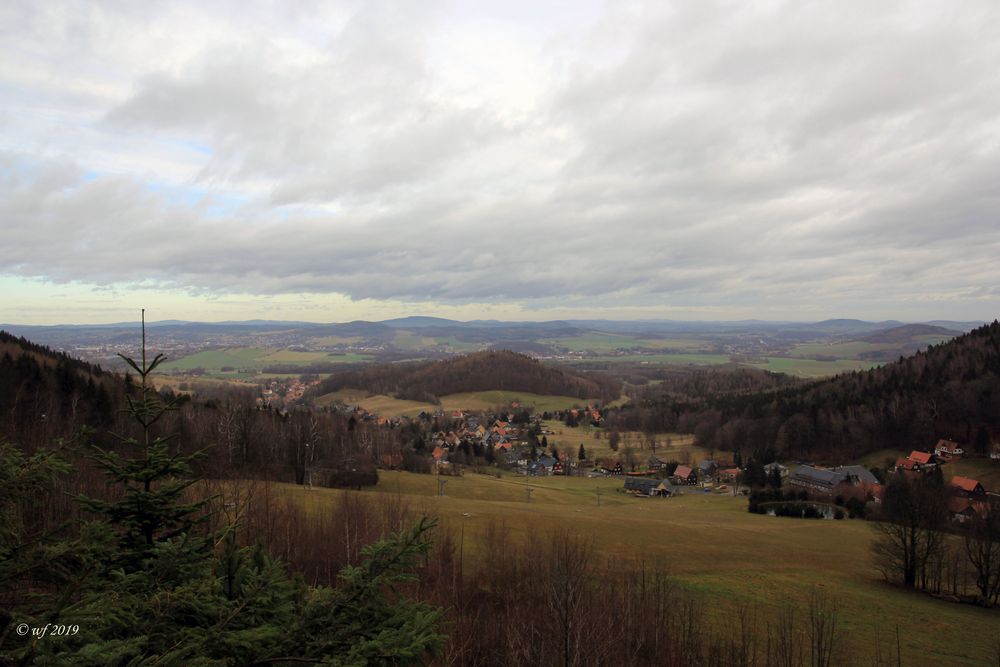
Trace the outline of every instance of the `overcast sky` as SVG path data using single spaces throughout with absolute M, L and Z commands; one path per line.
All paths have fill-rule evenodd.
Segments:
M 421 314 L 458 318 L 549 319 L 572 317 L 708 319 L 993 319 L 1000 311 L 1000 8 L 997 2 L 613 2 L 251 2 L 6 2 L 0 15 L 0 322 L 35 323 L 129 321 L 144 306 L 154 319 L 291 319 L 341 321 Z

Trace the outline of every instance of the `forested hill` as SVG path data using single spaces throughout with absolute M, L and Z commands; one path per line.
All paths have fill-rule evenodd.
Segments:
M 379 394 L 387 394 L 406 399 L 436 402 L 438 397 L 456 393 L 495 390 L 520 391 L 546 395 L 559 395 L 610 402 L 620 395 L 620 382 L 600 374 L 579 375 L 557 368 L 547 366 L 530 357 L 510 351 L 490 351 L 470 354 L 442 361 L 413 364 L 393 364 L 373 366 L 359 370 L 335 374 L 321 384 L 319 393 L 327 393 L 347 388 L 360 389 Z
M 955 439 L 973 451 L 987 449 L 991 438 L 1000 437 L 1000 323 L 995 321 L 969 333 L 897 361 L 869 371 L 846 374 L 803 386 L 747 395 L 693 396 L 685 400 L 664 394 L 647 398 L 641 405 L 624 409 L 615 418 L 625 427 L 652 424 L 659 429 L 695 432 L 702 445 L 768 458 L 779 457 L 842 461 L 885 448 L 928 449 L 940 438 Z
M 103 426 L 112 422 L 114 407 L 125 387 L 118 377 L 103 372 L 101 368 L 0 331 L 0 438 L 31 446 L 37 441 L 67 436 L 82 425 Z

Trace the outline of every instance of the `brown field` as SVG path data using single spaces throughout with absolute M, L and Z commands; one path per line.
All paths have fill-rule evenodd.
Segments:
M 472 473 L 448 478 L 444 497 L 436 497 L 438 477 L 383 471 L 379 485 L 361 495 L 393 494 L 415 509 L 434 514 L 461 536 L 461 558 L 477 559 L 485 529 L 492 522 L 505 522 L 515 540 L 530 532 L 566 526 L 592 537 L 601 556 L 624 565 L 639 561 L 664 563 L 683 587 L 702 593 L 718 619 L 736 601 L 754 604 L 762 614 L 773 613 L 777 604 L 791 602 L 804 615 L 809 594 L 819 588 L 837 600 L 844 652 L 838 665 L 869 665 L 877 631 L 885 647 L 898 625 L 903 665 L 996 665 L 994 629 L 1000 629 L 1000 612 L 942 601 L 884 584 L 873 568 L 868 551 L 872 536 L 871 524 L 863 521 L 796 520 L 748 514 L 744 498 L 695 491 L 670 499 L 638 499 L 616 492 L 623 482 L 614 479 L 497 477 Z M 298 487 L 286 486 L 311 512 L 323 512 L 337 502 L 344 492 L 322 489 L 307 492 Z M 597 490 L 602 492 L 600 508 L 597 504 Z M 527 488 L 534 489 L 529 504 Z
M 539 395 L 526 392 L 496 390 L 492 391 L 470 392 L 442 396 L 440 405 L 400 399 L 385 395 L 369 394 L 363 390 L 344 389 L 317 398 L 316 403 L 320 405 L 328 405 L 338 401 L 351 405 L 357 404 L 370 412 L 384 416 L 414 416 L 423 411 L 429 412 L 462 410 L 473 411 L 486 411 L 499 408 L 507 408 L 514 400 L 526 407 L 531 406 L 535 411 L 558 410 L 585 405 L 594 401 L 572 397 Z
M 632 447 L 637 460 L 644 463 L 653 452 L 649 447 L 646 437 L 638 432 L 622 433 L 618 454 L 612 451 L 607 439 L 608 434 L 604 429 L 589 426 L 568 427 L 560 421 L 543 421 L 543 429 L 553 433 L 545 435 L 550 446 L 554 444 L 560 449 L 570 449 L 574 455 L 582 443 L 590 459 L 622 456 L 625 446 Z M 663 461 L 677 460 L 682 463 L 696 463 L 702 459 L 708 458 L 708 452 L 694 445 L 693 434 L 656 434 L 655 439 L 658 444 L 655 455 Z

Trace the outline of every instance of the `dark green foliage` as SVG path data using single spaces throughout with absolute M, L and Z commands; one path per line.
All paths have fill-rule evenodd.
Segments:
M 91 458 L 104 473 L 109 483 L 122 486 L 122 495 L 111 501 L 88 498 L 78 499 L 87 509 L 106 518 L 119 532 L 115 563 L 128 573 L 142 567 L 156 544 L 183 536 L 191 540 L 190 533 L 207 501 L 185 502 L 185 491 L 195 482 L 190 465 L 200 454 L 184 456 L 170 453 L 169 437 L 151 436 L 151 427 L 176 406 L 170 403 L 164 404 L 159 395 L 148 385 L 148 376 L 165 358 L 158 354 L 148 365 L 144 357 L 141 366 L 128 357 L 122 357 L 141 378 L 137 396 L 126 396 L 126 412 L 142 429 L 142 441 L 133 437 L 118 436 L 125 451 L 136 452 L 131 457 L 114 451 L 97 448 Z M 188 543 L 190 549 L 205 550 L 207 541 L 201 540 L 199 545 Z
M 206 501 L 186 500 L 192 484 L 190 456 L 169 453 L 168 437 L 152 436 L 151 429 L 171 407 L 147 387 L 147 376 L 163 358 L 158 356 L 148 364 L 125 359 L 141 379 L 128 398 L 127 412 L 141 429 L 141 438 L 121 437 L 121 445 L 134 456 L 97 448 L 91 458 L 118 492 L 109 500 L 79 499 L 99 520 L 83 524 L 74 539 L 27 535 L 19 512 L 25 500 L 51 490 L 51 481 L 68 467 L 49 451 L 28 457 L 9 445 L 0 444 L 0 598 L 13 614 L 0 617 L 0 664 L 68 664 L 90 666 L 137 664 L 192 665 L 242 665 L 290 662 L 340 665 L 419 664 L 443 647 L 444 637 L 437 631 L 441 610 L 403 595 L 406 586 L 415 580 L 413 571 L 429 552 L 428 534 L 435 523 L 424 518 L 414 528 L 365 547 L 361 563 L 342 569 L 338 588 L 311 588 L 260 547 L 239 547 L 233 525 L 217 536 L 206 534 L 199 523 Z M 77 634 L 38 640 L 8 632 L 13 622 L 40 628 L 52 623 L 78 627 Z

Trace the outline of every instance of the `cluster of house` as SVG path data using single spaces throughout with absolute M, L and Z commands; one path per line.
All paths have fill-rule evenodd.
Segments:
M 867 502 L 881 502 L 883 487 L 869 470 L 857 465 L 822 468 L 801 464 L 788 478 L 788 485 L 807 491 L 810 495 L 829 498 L 838 497 L 845 499 L 855 497 Z M 989 494 L 979 481 L 962 476 L 953 476 L 949 483 L 952 491 L 948 506 L 954 521 L 962 522 L 988 511 L 990 506 Z M 914 450 L 907 456 L 897 459 L 891 471 L 913 477 L 924 474 L 947 462 L 955 460 L 963 455 L 963 449 L 953 441 L 942 439 L 935 446 L 933 452 Z
M 741 470 L 730 463 L 722 463 L 709 459 L 702 460 L 697 466 L 683 464 L 679 465 L 665 478 L 653 477 L 649 476 L 660 474 L 669 469 L 669 464 L 652 455 L 648 460 L 646 470 L 642 472 L 627 473 L 623 490 L 638 495 L 660 497 L 667 497 L 682 492 L 683 488 L 710 481 L 719 482 L 736 481 Z M 618 461 L 614 468 L 602 467 L 605 474 L 621 475 L 621 465 Z
M 261 388 L 261 394 L 256 399 L 257 407 L 287 407 L 302 399 L 308 389 L 319 384 L 319 379 L 304 384 L 300 379 L 293 379 L 284 381 L 273 380 Z

